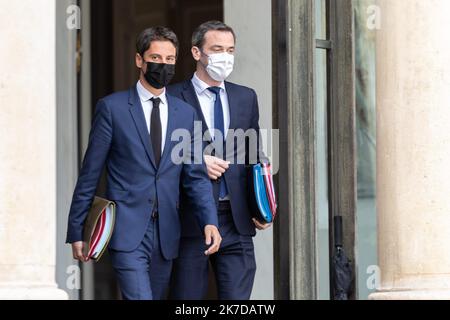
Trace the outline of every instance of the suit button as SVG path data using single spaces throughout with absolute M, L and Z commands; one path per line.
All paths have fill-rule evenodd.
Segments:
M 152 203 L 152 199 L 148 199 L 148 202 L 151 203 Z

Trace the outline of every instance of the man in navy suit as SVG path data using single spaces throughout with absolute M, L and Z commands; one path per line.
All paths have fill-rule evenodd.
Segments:
M 219 21 L 209 21 L 198 27 L 192 38 L 192 54 L 197 63 L 196 71 L 191 79 L 168 87 L 168 92 L 193 106 L 202 120 L 203 132 L 209 131 L 211 135 L 210 143 L 217 146 L 223 143 L 225 152 L 208 154 L 209 144 L 205 145 L 205 160 L 209 176 L 213 185 L 215 201 L 218 209 L 219 229 L 223 238 L 221 247 L 217 253 L 208 257 L 199 255 L 199 250 L 205 248 L 201 238 L 201 231 L 192 219 L 192 213 L 196 210 L 193 204 L 183 193 L 181 198 L 182 234 L 179 258 L 175 260 L 170 297 L 176 299 L 204 299 L 207 291 L 208 283 L 208 263 L 211 262 L 216 279 L 219 299 L 233 299 L 246 300 L 250 298 L 256 269 L 253 240 L 255 228 L 266 229 L 271 225 L 261 223 L 252 217 L 247 200 L 248 187 L 247 178 L 249 163 L 238 162 L 238 150 L 244 149 L 248 153 L 256 155 L 254 163 L 260 159 L 257 155 L 262 155 L 259 145 L 259 114 L 257 98 L 255 91 L 246 87 L 224 81 L 233 70 L 235 45 L 235 34 L 230 27 Z M 243 148 L 239 144 L 227 149 L 226 145 L 235 139 L 229 133 L 234 130 L 253 131 L 257 136 L 257 144 Z M 218 142 L 223 136 L 226 141 Z
M 192 155 L 184 155 L 183 161 L 173 161 L 172 151 L 177 143 L 170 138 L 175 129 L 183 129 L 190 133 L 192 138 L 188 143 L 191 148 L 195 143 L 194 122 L 197 118 L 195 110 L 183 101 L 166 93 L 165 88 L 174 74 L 178 45 L 177 37 L 172 31 L 164 27 L 156 27 L 142 31 L 137 40 L 136 66 L 140 69 L 140 79 L 129 91 L 115 93 L 102 99 L 97 103 L 88 146 L 73 197 L 68 223 L 67 242 L 72 244 L 74 258 L 84 262 L 88 260 L 83 253 L 82 231 L 85 219 L 92 202 L 102 169 L 106 164 L 107 174 L 106 197 L 116 203 L 116 223 L 109 247 L 113 267 L 124 299 L 162 299 L 168 287 L 173 261 L 178 256 L 180 233 L 179 200 L 180 187 L 193 205 L 193 218 L 204 237 L 205 250 L 198 253 L 205 256 L 215 253 L 220 245 L 221 237 L 218 231 L 217 212 L 213 197 L 213 192 L 203 159 L 192 159 Z

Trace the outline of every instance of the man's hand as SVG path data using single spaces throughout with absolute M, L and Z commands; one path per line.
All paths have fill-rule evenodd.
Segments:
M 265 230 L 272 226 L 272 223 L 264 223 L 264 224 L 257 220 L 258 219 L 253 218 L 253 221 L 255 225 L 258 230 Z
M 222 176 L 222 175 L 229 167 L 230 162 L 221 159 L 213 156 L 205 155 L 204 158 L 209 178 L 213 180 L 216 180 Z
M 216 226 L 212 225 L 206 225 L 204 229 L 205 241 L 206 245 L 211 245 L 208 250 L 204 251 L 205 255 L 210 255 L 216 253 L 219 249 L 222 238 Z
M 83 241 L 80 241 L 72 243 L 72 246 L 73 258 L 82 262 L 86 262 L 90 259 L 88 257 L 84 256 L 83 252 L 84 246 L 85 243 Z

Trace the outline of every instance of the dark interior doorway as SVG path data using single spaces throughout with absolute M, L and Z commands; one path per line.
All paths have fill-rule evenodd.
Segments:
M 92 48 L 92 94 L 93 102 L 104 96 L 113 92 L 127 89 L 137 81 L 137 71 L 134 60 L 135 52 L 135 40 L 138 34 L 146 28 L 157 25 L 164 25 L 170 27 L 178 36 L 180 43 L 180 53 L 178 58 L 174 83 L 183 80 L 190 76 L 194 70 L 194 63 L 190 52 L 192 31 L 200 24 L 208 20 L 223 20 L 223 0 L 131 0 L 127 1 L 117 0 L 97 0 L 91 2 Z
M 200 24 L 209 20 L 223 20 L 223 0 L 127 0 L 96 0 L 91 2 L 91 49 L 92 113 L 97 100 L 113 92 L 127 89 L 136 83 L 138 75 L 134 60 L 135 52 L 135 40 L 139 32 L 148 27 L 159 25 L 165 25 L 174 30 L 180 40 L 180 52 L 176 69 L 176 75 L 173 81 L 177 82 L 186 79 L 191 76 L 194 70 L 194 63 L 190 52 L 192 31 Z M 99 300 L 120 298 L 120 296 L 108 255 L 94 266 L 94 299 Z M 104 176 L 99 184 L 98 193 L 100 196 L 105 186 Z M 214 297 L 212 289 L 209 298 Z

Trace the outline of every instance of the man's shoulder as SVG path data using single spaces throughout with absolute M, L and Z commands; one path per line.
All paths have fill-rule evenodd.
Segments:
M 166 87 L 167 93 L 173 96 L 174 96 L 178 97 L 181 93 L 183 91 L 187 88 L 188 88 L 191 80 L 189 79 L 176 83 L 172 84 Z
M 167 92 L 166 96 L 167 95 L 169 102 L 169 108 L 171 103 L 172 104 L 177 107 L 178 107 L 181 112 L 194 113 L 195 113 L 195 109 L 189 104 L 175 95 L 168 92 Z
M 102 98 L 98 101 L 97 105 L 103 105 L 108 111 L 113 113 L 118 112 L 122 112 L 129 109 L 125 107 L 127 107 L 130 103 L 134 103 L 135 99 L 139 99 L 135 87 L 132 87 L 127 90 L 119 91 L 112 93 Z
M 225 84 L 227 91 L 231 91 L 236 94 L 253 96 L 257 94 L 256 93 L 255 90 L 249 87 L 231 82 L 226 81 Z
M 121 103 L 125 101 L 128 102 L 130 93 L 130 90 L 131 89 L 127 90 L 115 92 L 104 97 L 99 100 L 101 100 L 107 104 L 112 104 Z

